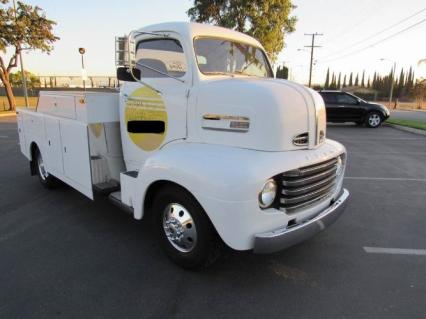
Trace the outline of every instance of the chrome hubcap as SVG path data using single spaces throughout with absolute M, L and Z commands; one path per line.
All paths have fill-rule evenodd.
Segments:
M 197 240 L 197 233 L 195 224 L 191 215 L 182 205 L 175 203 L 170 203 L 165 209 L 163 213 L 163 228 L 167 238 L 174 248 L 180 251 L 185 253 L 189 252 L 193 250 L 196 244 Z
M 381 120 L 379 115 L 375 114 L 371 114 L 373 115 L 370 115 L 369 120 L 369 124 L 372 126 L 377 126 L 379 125 Z
M 43 160 L 41 155 L 39 152 L 37 160 L 38 164 L 38 168 L 40 173 L 41 178 L 44 180 L 46 180 L 46 179 L 49 175 L 45 168 Z

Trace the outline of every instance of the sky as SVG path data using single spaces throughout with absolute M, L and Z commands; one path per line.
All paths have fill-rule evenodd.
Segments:
M 337 73 L 361 72 L 365 70 L 367 76 L 372 75 L 375 70 L 383 74 L 387 74 L 395 60 L 398 74 L 401 68 L 416 67 L 418 61 L 426 58 L 426 22 L 426 1 L 420 0 L 293 0 L 297 8 L 291 13 L 298 18 L 295 32 L 284 37 L 286 45 L 279 56 L 278 63 L 284 63 L 290 67 L 292 79 L 300 83 L 308 83 L 310 49 L 303 46 L 311 44 L 311 38 L 304 33 L 322 33 L 315 39 L 320 48 L 315 48 L 314 57 L 317 62 L 313 70 L 313 83 L 324 83 L 327 68 Z M 172 21 L 189 21 L 186 12 L 194 2 L 187 0 L 140 0 L 102 1 L 98 0 L 82 1 L 25 0 L 26 3 L 37 5 L 45 10 L 47 17 L 58 22 L 53 31 L 61 38 L 55 45 L 54 51 L 49 55 L 31 51 L 23 54 L 25 68 L 38 75 L 81 75 L 81 63 L 78 47 L 86 48 L 85 63 L 88 75 L 115 75 L 114 54 L 114 42 L 115 36 L 127 34 L 132 30 L 151 24 Z M 423 23 L 386 41 L 370 46 L 422 20 Z M 419 14 L 398 25 L 375 36 L 379 32 L 418 12 L 425 9 Z

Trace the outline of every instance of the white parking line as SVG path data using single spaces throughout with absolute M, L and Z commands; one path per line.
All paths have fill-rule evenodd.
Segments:
M 425 138 L 421 137 L 393 138 L 359 138 L 355 139 L 343 138 L 339 136 L 335 136 L 337 137 L 331 137 L 334 139 L 340 141 L 358 142 L 362 143 L 370 141 L 385 141 L 389 140 L 390 141 L 395 140 L 397 141 L 402 140 L 400 141 L 409 140 L 420 140 L 424 141 Z
M 384 254 L 388 254 L 409 255 L 422 255 L 426 256 L 426 250 L 424 249 L 410 249 L 392 248 L 372 247 L 363 247 L 363 248 L 366 253 Z
M 355 151 L 357 152 L 351 151 L 350 153 L 351 155 L 353 154 L 370 155 L 374 154 L 372 155 L 426 155 L 426 152 L 405 152 L 407 151 L 401 152 L 373 152 L 375 153 L 369 152 L 361 152 Z
M 411 181 L 422 182 L 426 182 L 426 179 L 416 178 L 396 178 L 378 177 L 355 177 L 347 176 L 343 178 L 349 180 L 368 180 L 387 181 Z
M 8 136 L 0 135 L 0 138 L 6 139 L 9 138 Z

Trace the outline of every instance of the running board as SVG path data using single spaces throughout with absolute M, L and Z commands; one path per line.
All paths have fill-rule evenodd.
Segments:
M 104 195 L 108 195 L 112 193 L 120 190 L 120 184 L 117 182 L 112 180 L 112 181 L 95 184 L 93 186 L 94 191 L 99 194 Z
M 121 192 L 119 191 L 118 191 L 111 193 L 108 197 L 109 199 L 113 204 L 121 209 L 126 212 L 133 215 L 134 211 L 133 207 L 129 206 L 125 204 L 121 201 Z

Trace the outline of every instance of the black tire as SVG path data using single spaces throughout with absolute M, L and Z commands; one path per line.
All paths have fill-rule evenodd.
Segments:
M 382 124 L 383 120 L 383 119 L 380 113 L 376 112 L 371 112 L 367 114 L 365 122 L 366 126 L 370 128 L 376 128 L 380 126 Z
M 34 167 L 40 182 L 42 186 L 48 189 L 56 188 L 60 184 L 58 180 L 52 175 L 47 172 L 44 167 L 43 160 L 40 150 L 37 148 L 34 153 Z
M 184 189 L 177 186 L 172 185 L 164 187 L 155 197 L 152 210 L 156 233 L 157 233 L 162 247 L 166 255 L 175 263 L 185 269 L 195 269 L 209 266 L 215 262 L 220 256 L 223 249 L 223 244 L 203 209 L 193 196 Z M 183 229 L 192 228 L 196 235 L 195 240 L 191 242 L 192 248 L 188 251 L 182 251 L 175 247 L 171 240 L 167 238 L 165 226 L 166 222 L 171 220 L 167 218 L 168 214 L 173 216 L 173 207 L 183 207 L 192 219 L 193 226 L 188 223 L 178 229 Z M 175 214 L 182 214 L 177 210 Z

